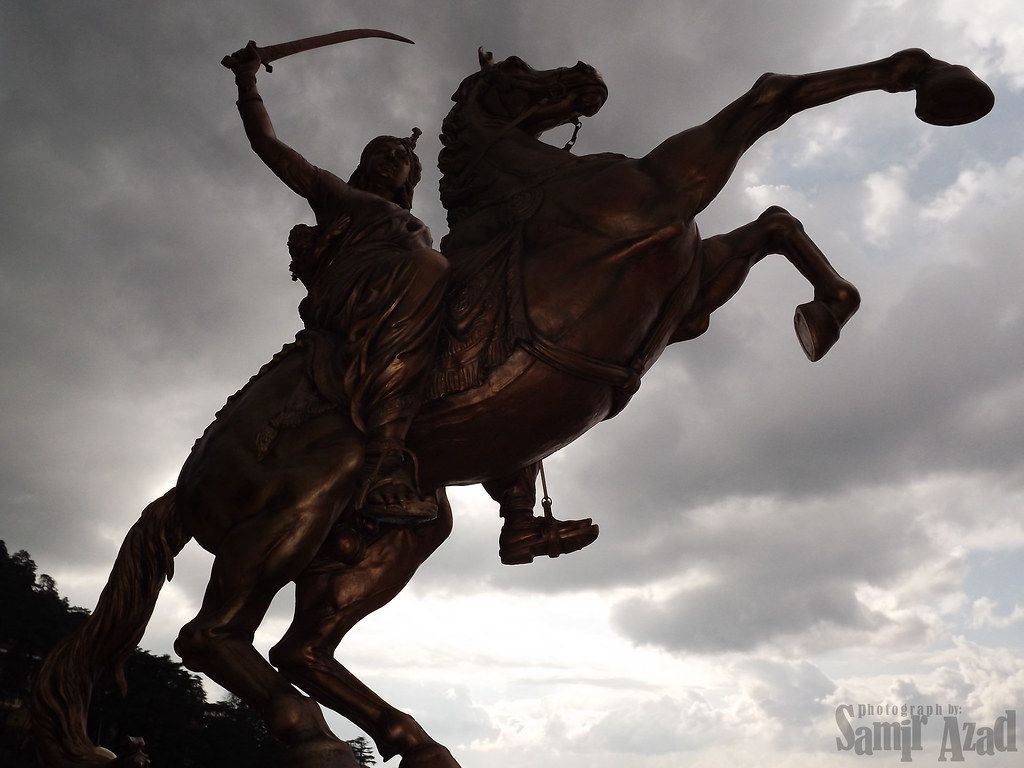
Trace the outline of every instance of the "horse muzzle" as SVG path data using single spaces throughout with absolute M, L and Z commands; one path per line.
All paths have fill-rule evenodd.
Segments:
M 589 117 L 594 115 L 601 109 L 607 98 L 607 88 L 602 85 L 600 86 L 593 86 L 589 88 L 575 100 L 576 109 L 580 115 Z

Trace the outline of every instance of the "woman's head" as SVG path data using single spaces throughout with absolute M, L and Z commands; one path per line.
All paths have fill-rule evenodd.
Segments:
M 379 136 L 371 140 L 362 151 L 359 164 L 348 181 L 351 186 L 380 195 L 406 209 L 411 208 L 413 191 L 421 176 L 421 164 L 413 149 L 421 131 L 415 127 L 409 139 L 390 136 Z

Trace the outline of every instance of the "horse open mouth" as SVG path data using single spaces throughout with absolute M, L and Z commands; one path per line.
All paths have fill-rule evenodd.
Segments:
M 576 99 L 576 109 L 580 115 L 590 117 L 597 113 L 603 105 L 607 97 L 607 90 L 596 86 L 589 89 Z

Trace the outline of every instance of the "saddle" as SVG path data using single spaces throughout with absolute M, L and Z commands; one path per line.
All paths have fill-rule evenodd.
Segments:
M 440 331 L 438 361 L 427 388 L 427 399 L 432 400 L 479 386 L 491 370 L 505 362 L 520 343 L 528 341 L 532 335 L 526 316 L 521 264 L 523 227 L 541 205 L 542 193 L 539 188 L 520 191 L 490 211 L 500 225 L 485 246 L 450 252 L 442 241 L 442 252 L 449 260 L 452 269 Z

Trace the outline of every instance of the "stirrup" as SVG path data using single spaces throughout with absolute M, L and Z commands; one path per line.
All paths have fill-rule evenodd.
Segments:
M 363 516 L 382 522 L 403 525 L 418 524 L 432 521 L 437 517 L 438 507 L 435 499 L 421 495 L 418 487 L 416 458 L 401 441 L 388 439 L 375 442 L 372 450 L 368 452 L 368 458 L 372 463 L 372 468 L 363 483 L 356 500 L 356 508 Z M 395 502 L 374 501 L 372 497 L 376 492 L 388 487 L 402 489 L 404 498 Z
M 499 558 L 504 565 L 529 564 L 538 556 L 546 556 L 554 558 L 582 549 L 595 541 L 599 534 L 599 526 L 593 523 L 591 518 L 580 520 L 561 521 L 549 516 L 540 517 L 534 516 L 527 520 L 525 524 L 504 525 L 499 536 Z

